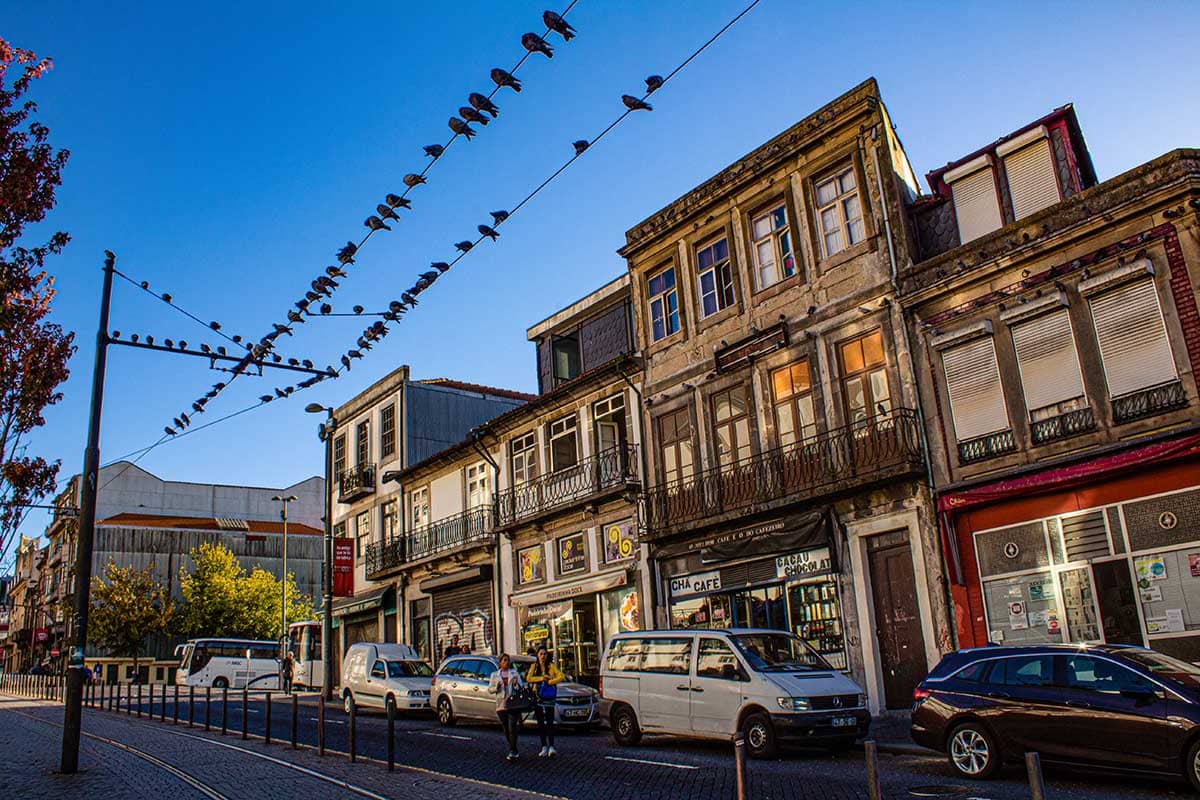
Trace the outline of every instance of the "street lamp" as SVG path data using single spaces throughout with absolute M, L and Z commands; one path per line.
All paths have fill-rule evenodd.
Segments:
M 287 611 L 287 528 L 288 517 L 287 512 L 288 504 L 300 499 L 294 495 L 285 497 L 277 495 L 270 498 L 274 501 L 282 502 L 281 516 L 283 528 L 282 562 L 281 573 L 281 640 L 286 650 L 288 644 Z M 283 659 L 285 655 L 281 653 L 279 658 Z
M 332 494 L 333 490 L 332 481 L 338 477 L 333 475 L 333 436 L 337 423 L 333 415 L 334 408 L 311 402 L 305 408 L 306 413 L 326 413 L 326 420 L 318 429 L 319 438 L 323 440 L 325 445 L 326 488 L 325 509 L 325 541 L 323 579 L 324 585 L 324 613 L 322 619 L 322 650 L 323 672 L 322 691 L 327 700 L 333 700 L 333 639 L 332 619 L 333 579 Z

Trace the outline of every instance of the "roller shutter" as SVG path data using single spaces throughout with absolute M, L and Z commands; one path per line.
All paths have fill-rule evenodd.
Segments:
M 1055 166 L 1048 139 L 1042 138 L 1032 144 L 1022 147 L 1004 158 L 1014 216 L 1019 220 L 1056 203 L 1061 199 L 1055 171 Z
M 1012 332 L 1027 407 L 1031 412 L 1083 396 L 1084 388 L 1068 311 L 1062 309 L 1014 326 Z
M 989 433 L 1009 429 L 1009 424 L 992 337 L 984 337 L 943 351 L 942 356 L 957 441 L 966 441 Z
M 1172 381 L 1177 378 L 1175 363 L 1163 320 L 1156 290 L 1152 280 L 1143 280 L 1119 288 L 1092 299 L 1090 305 L 1110 395 L 1117 397 Z
M 961 243 L 966 243 L 1002 227 L 1002 218 L 998 202 L 993 169 L 988 166 L 962 178 L 951 184 Z

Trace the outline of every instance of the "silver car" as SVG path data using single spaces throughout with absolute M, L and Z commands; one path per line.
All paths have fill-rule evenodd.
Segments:
M 498 659 L 494 656 L 472 655 L 456 655 L 446 659 L 436 673 L 431 689 L 431 702 L 442 725 L 451 726 L 459 717 L 496 722 L 496 696 L 488 693 L 487 688 L 491 674 L 498 669 Z M 555 706 L 555 723 L 566 726 L 582 726 L 595 723 L 599 718 L 599 696 L 596 691 L 584 685 L 565 680 L 559 684 Z M 512 661 L 514 666 L 524 677 L 535 660 L 528 656 L 513 656 Z M 526 715 L 526 722 L 533 720 L 532 711 Z

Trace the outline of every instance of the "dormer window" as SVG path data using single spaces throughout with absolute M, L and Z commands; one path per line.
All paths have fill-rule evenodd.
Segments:
M 554 336 L 552 342 L 552 350 L 555 385 L 571 380 L 579 375 L 581 371 L 581 359 L 579 338 L 577 334 Z
M 959 231 L 960 243 L 964 244 L 1002 227 L 1003 223 L 994 171 L 990 157 L 986 154 L 945 173 L 943 178 L 951 190 Z
M 1047 130 L 1044 126 L 1038 126 L 999 145 L 996 149 L 997 156 L 1003 159 L 1014 216 L 1017 221 L 1059 202 L 1061 194 Z

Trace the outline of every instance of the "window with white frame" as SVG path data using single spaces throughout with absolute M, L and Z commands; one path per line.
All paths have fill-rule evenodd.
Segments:
M 1031 421 L 1036 422 L 1052 418 L 1087 405 L 1081 372 L 1068 310 L 1060 309 L 1011 326 L 1011 331 L 1027 407 Z
M 391 500 L 381 505 L 381 541 L 385 544 L 394 540 L 398 532 L 398 505 L 396 500 Z
M 366 466 L 370 462 L 369 451 L 369 423 L 365 421 L 360 423 L 356 427 L 357 449 L 357 458 L 356 465 L 360 467 Z
M 1117 397 L 1177 380 L 1177 372 L 1153 279 L 1146 279 L 1120 287 L 1090 299 L 1090 306 L 1110 394 Z
M 467 467 L 465 476 L 466 482 L 467 508 L 472 509 L 488 505 L 491 499 L 490 480 L 487 463 L 482 461 Z
M 514 486 L 523 484 L 537 477 L 537 437 L 536 432 L 532 431 L 524 435 L 513 439 L 510 444 L 512 473 L 512 480 Z
M 381 410 L 380 425 L 380 457 L 381 461 L 395 455 L 397 449 L 396 432 L 396 407 L 393 403 L 386 406 Z
M 983 336 L 972 341 L 943 350 L 942 359 L 955 433 L 957 441 L 964 442 L 992 433 L 1009 429 L 1009 423 L 992 336 Z
M 361 558 L 364 545 L 369 539 L 371 530 L 371 511 L 363 511 L 357 515 L 356 522 L 356 554 Z
M 651 334 L 653 341 L 658 341 L 679 331 L 680 325 L 675 271 L 674 267 L 669 267 L 648 278 L 648 299 L 651 323 Z
M 817 182 L 815 191 L 818 218 L 821 231 L 822 250 L 826 258 L 865 240 L 865 230 L 860 197 L 858 191 L 853 165 L 847 164 L 830 176 Z
M 623 392 L 596 402 L 593 406 L 593 418 L 595 423 L 596 453 L 602 453 L 624 445 L 626 439 L 625 424 L 625 399 Z
M 578 460 L 577 418 L 574 413 L 566 417 L 550 422 L 547 427 L 547 431 L 549 442 L 549 459 L 550 469 L 552 473 L 561 471 L 575 466 Z
M 347 466 L 346 443 L 346 438 L 345 434 L 341 434 L 334 439 L 333 448 L 333 470 L 335 479 L 339 478 L 345 471 Z
M 753 250 L 759 290 L 764 289 L 796 274 L 796 266 L 786 208 L 786 204 L 781 202 L 778 206 L 752 219 L 751 225 L 754 242 Z
M 421 487 L 410 491 L 409 496 L 409 502 L 411 526 L 410 530 L 415 530 L 427 526 L 430 520 L 429 487 Z
M 701 317 L 707 317 L 734 304 L 735 298 L 732 269 L 727 237 L 721 238 L 703 247 L 697 249 L 696 254 Z

